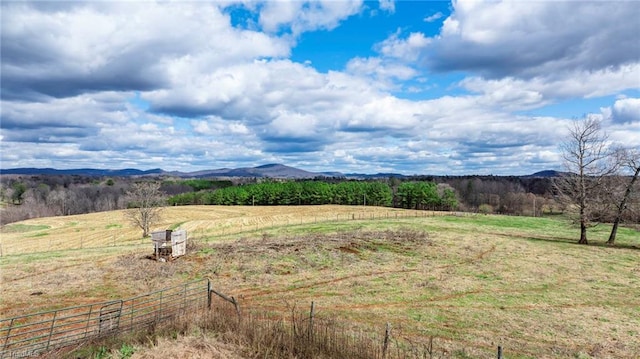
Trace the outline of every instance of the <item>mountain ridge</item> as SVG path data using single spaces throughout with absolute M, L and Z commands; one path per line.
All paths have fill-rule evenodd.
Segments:
M 142 170 L 130 168 L 120 169 L 104 169 L 88 168 L 66 169 L 44 168 L 26 167 L 20 168 L 0 169 L 0 175 L 65 175 L 102 176 L 130 177 L 137 176 L 159 176 L 163 175 L 190 178 L 217 177 L 246 177 L 295 179 L 296 178 L 335 177 L 346 177 L 342 173 L 336 172 L 312 172 L 280 164 L 267 164 L 255 167 L 225 168 L 187 172 L 175 171 L 166 171 L 159 168 L 147 170 Z
M 105 169 L 87 168 L 65 169 L 25 167 L 21 168 L 0 169 L 0 175 L 76 175 L 102 177 L 114 176 L 119 177 L 170 176 L 185 178 L 230 177 L 246 177 L 284 179 L 309 179 L 321 177 L 330 178 L 363 179 L 390 178 L 389 177 L 405 178 L 410 176 L 397 173 L 379 173 L 375 174 L 353 173 L 344 174 L 336 171 L 318 172 L 309 171 L 281 164 L 271 163 L 254 167 L 224 168 L 187 172 L 175 171 L 166 171 L 159 168 L 146 170 L 141 170 L 132 168 L 118 169 Z M 554 177 L 563 173 L 553 170 L 546 170 L 527 175 L 523 175 L 518 177 Z

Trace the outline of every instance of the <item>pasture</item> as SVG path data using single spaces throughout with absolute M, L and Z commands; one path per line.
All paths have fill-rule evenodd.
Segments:
M 237 297 L 243 308 L 257 308 L 286 315 L 294 307 L 307 307 L 313 300 L 319 317 L 340 319 L 379 332 L 389 321 L 395 336 L 418 342 L 434 341 L 435 347 L 453 357 L 490 357 L 500 344 L 509 358 L 636 358 L 640 350 L 640 235 L 635 229 L 621 228 L 616 248 L 604 246 L 610 226 L 600 226 L 590 231 L 591 246 L 575 245 L 577 230 L 561 219 L 473 215 L 455 216 L 383 208 L 338 206 L 242 207 L 193 206 L 166 208 L 160 228 L 186 228 L 192 240 L 191 253 L 171 263 L 158 263 L 145 258 L 151 251 L 150 240 L 139 239 L 140 231 L 127 225 L 120 211 L 25 221 L 2 228 L 0 317 L 4 317 L 37 311 L 136 295 L 189 280 L 208 277 L 219 291 Z

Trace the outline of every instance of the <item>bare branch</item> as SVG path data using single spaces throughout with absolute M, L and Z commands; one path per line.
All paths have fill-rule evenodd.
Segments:
M 128 209 L 125 213 L 125 215 L 133 225 L 142 229 L 144 238 L 149 235 L 151 226 L 159 221 L 165 200 L 163 193 L 159 189 L 161 184 L 154 182 L 140 182 L 132 185 L 131 189 L 127 193 L 127 197 L 129 201 Z
M 600 122 L 592 117 L 581 120 L 576 120 L 569 127 L 569 135 L 567 140 L 560 145 L 567 173 L 553 181 L 561 199 L 577 212 L 577 218 L 580 223 L 581 231 L 579 243 L 588 244 L 586 230 L 594 218 L 593 214 L 603 201 L 598 190 L 603 186 L 604 179 L 616 172 L 619 167 L 619 162 L 614 160 L 610 148 L 607 134 L 602 131 Z

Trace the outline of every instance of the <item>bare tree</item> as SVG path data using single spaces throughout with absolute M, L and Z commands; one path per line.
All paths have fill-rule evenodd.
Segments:
M 618 157 L 623 168 L 629 170 L 632 174 L 626 185 L 624 188 L 624 194 L 620 200 L 620 201 L 615 204 L 616 209 L 616 213 L 612 229 L 607 244 L 613 245 L 615 242 L 618 227 L 624 212 L 627 208 L 627 203 L 634 188 L 634 186 L 640 174 L 640 150 L 622 149 L 618 151 Z M 623 180 L 626 177 L 622 176 Z
M 127 197 L 129 201 L 128 208 L 125 213 L 130 222 L 141 229 L 142 229 L 144 238 L 149 235 L 151 226 L 159 221 L 165 200 L 163 193 L 159 189 L 161 183 L 151 182 L 139 182 L 133 184 L 127 193 Z
M 557 177 L 554 183 L 562 201 L 568 202 L 568 208 L 577 210 L 578 215 L 577 219 L 580 224 L 580 238 L 578 244 L 588 244 L 587 235 L 587 229 L 592 219 L 592 212 L 598 204 L 602 203 L 599 193 L 603 179 L 615 172 L 616 168 L 616 161 L 613 161 L 608 144 L 608 136 L 602 131 L 600 121 L 592 118 L 587 118 L 583 120 L 576 120 L 569 127 L 569 137 L 561 146 L 562 155 L 567 173 Z

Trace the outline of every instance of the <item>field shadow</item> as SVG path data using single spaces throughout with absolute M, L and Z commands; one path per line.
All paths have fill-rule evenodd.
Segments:
M 493 233 L 496 235 L 505 236 L 503 237 L 519 238 L 527 240 L 539 242 L 556 243 L 562 243 L 579 246 L 594 247 L 610 248 L 615 249 L 621 249 L 640 250 L 640 245 L 631 244 L 623 243 L 617 243 L 613 245 L 606 244 L 606 241 L 597 241 L 591 240 L 588 245 L 579 244 L 577 239 L 573 238 L 561 237 L 548 237 L 542 236 L 520 235 L 515 234 Z

